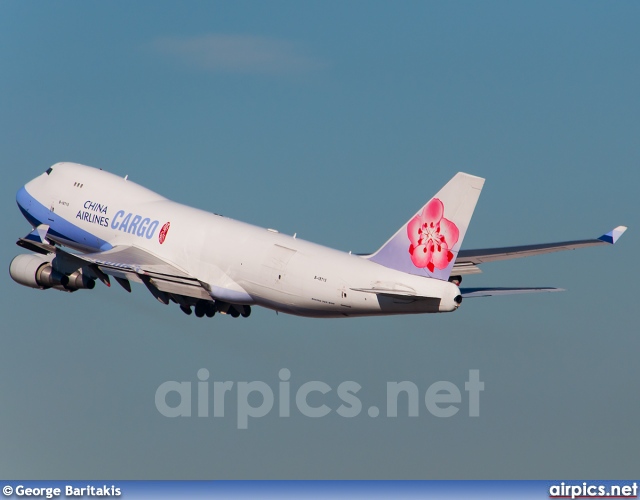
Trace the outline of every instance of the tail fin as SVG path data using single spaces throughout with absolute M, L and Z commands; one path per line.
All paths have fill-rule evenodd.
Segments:
M 448 280 L 484 183 L 485 179 L 460 172 L 453 177 L 414 217 L 406 223 L 375 253 L 365 258 L 389 268 L 412 274 L 444 280 Z

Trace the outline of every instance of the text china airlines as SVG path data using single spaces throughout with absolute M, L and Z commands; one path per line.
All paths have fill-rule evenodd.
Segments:
M 119 210 L 115 215 L 111 221 L 110 227 L 115 230 L 119 230 L 131 234 L 149 239 L 153 237 L 159 225 L 159 221 L 131 213 L 127 213 L 123 210 Z M 97 224 L 104 227 L 109 227 L 108 206 L 88 200 L 84 204 L 84 210 L 77 213 L 76 218 L 91 223 Z

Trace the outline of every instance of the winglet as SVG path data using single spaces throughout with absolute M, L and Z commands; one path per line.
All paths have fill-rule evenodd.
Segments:
M 49 230 L 49 225 L 41 224 L 24 238 L 25 239 L 33 242 L 40 243 L 48 244 L 46 237 Z
M 625 226 L 618 226 L 611 231 L 599 237 L 598 240 L 606 242 L 614 245 L 617 241 L 628 228 Z
M 16 244 L 30 251 L 41 254 L 46 255 L 50 253 L 55 253 L 56 250 L 53 244 L 46 238 L 49 230 L 49 225 L 40 225 L 29 234 L 23 238 L 19 238 Z

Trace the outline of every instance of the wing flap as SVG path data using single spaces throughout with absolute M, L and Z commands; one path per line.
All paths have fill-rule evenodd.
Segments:
M 182 295 L 205 300 L 212 300 L 212 299 L 208 292 L 199 284 L 191 284 L 160 278 L 149 278 L 150 282 L 159 290 L 171 294 Z

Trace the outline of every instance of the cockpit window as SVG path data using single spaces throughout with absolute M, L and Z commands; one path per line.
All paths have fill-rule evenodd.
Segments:
M 50 175 L 51 171 L 52 173 L 53 168 L 51 167 L 47 169 L 46 172 L 47 175 Z

